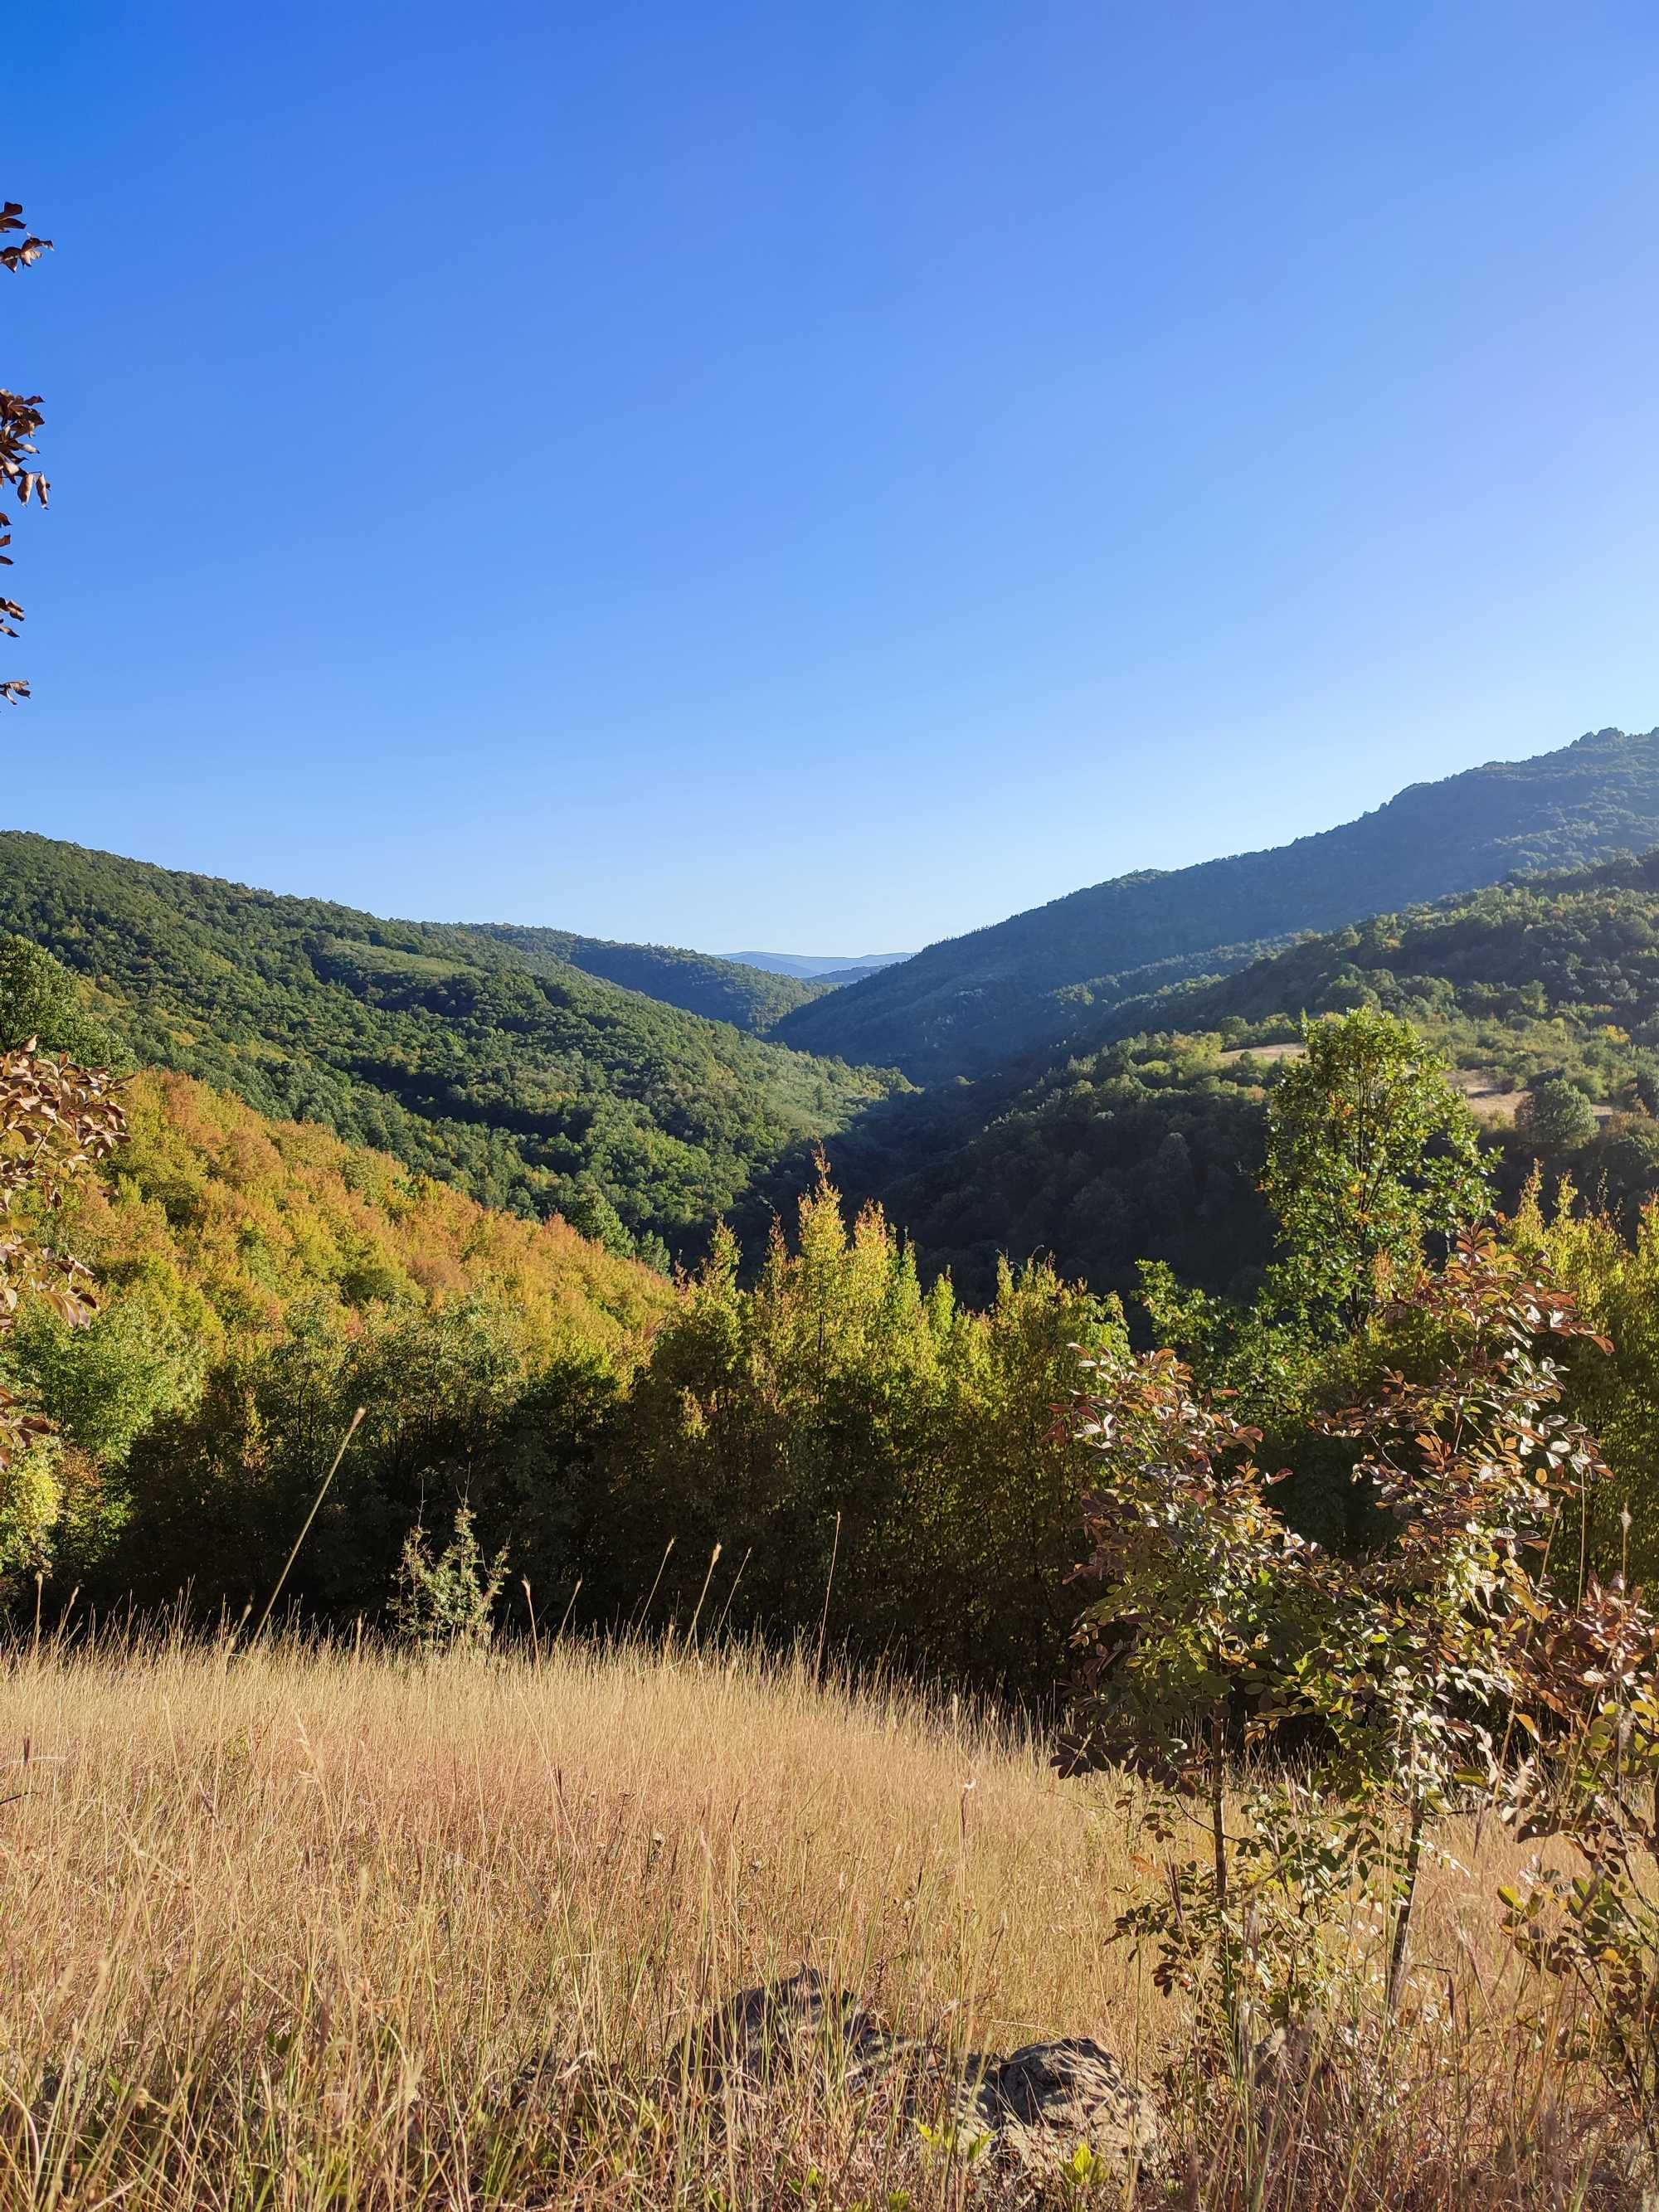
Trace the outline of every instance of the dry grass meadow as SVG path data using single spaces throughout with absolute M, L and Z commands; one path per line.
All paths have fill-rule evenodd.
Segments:
M 884 2212 L 983 2201 L 988 2179 L 917 2130 L 781 2089 L 757 2111 L 726 2106 L 684 2066 L 685 2033 L 720 1996 L 809 1960 L 877 2001 L 902 2025 L 981 2049 L 1068 2032 L 1095 2033 L 1146 2079 L 1181 2055 L 1182 2023 L 1107 1932 L 1146 1874 L 1139 1841 L 1105 1785 L 1056 1780 L 1039 1741 L 894 1686 L 817 1686 L 808 1664 L 633 1650 L 406 1663 L 378 1654 L 276 1647 L 240 1656 L 161 1641 L 139 1648 L 12 1654 L 0 1675 L 0 2206 L 70 2208 L 596 2207 L 855 2206 Z M 1059 2198 L 1229 2207 L 1613 2205 L 1634 2201 L 1595 2093 L 1517 2024 L 1534 2005 L 1493 1936 L 1483 1881 L 1446 1863 L 1437 1869 L 1407 2019 L 1379 2057 L 1367 1998 L 1352 2022 L 1364 2056 L 1334 2055 L 1294 2091 L 1246 2116 L 1178 2087 L 1171 2100 L 1176 2156 L 1164 2179 L 1056 2186 Z M 1508 1847 L 1446 1838 L 1485 1877 L 1508 1870 Z

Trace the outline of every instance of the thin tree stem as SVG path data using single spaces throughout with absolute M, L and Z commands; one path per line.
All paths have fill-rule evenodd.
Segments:
M 1396 2011 L 1403 1987 L 1407 1955 L 1410 1926 L 1420 1863 L 1425 1820 L 1425 1808 L 1420 1797 L 1414 1802 L 1404 1867 L 1404 1892 L 1396 1911 L 1389 1965 L 1386 1999 L 1389 2013 Z
M 1230 1896 L 1230 1873 L 1224 1813 L 1224 1753 L 1227 1702 L 1224 1695 L 1215 1701 L 1211 1714 L 1210 1774 L 1211 1822 L 1215 1896 L 1219 1928 L 1223 2009 L 1236 2066 L 1243 2064 L 1243 2021 L 1239 2002 L 1237 1955 L 1226 1918 Z

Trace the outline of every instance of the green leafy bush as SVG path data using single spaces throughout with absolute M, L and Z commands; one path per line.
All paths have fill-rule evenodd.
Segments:
M 390 1609 L 392 1629 L 401 1641 L 421 1652 L 480 1649 L 492 1639 L 495 1606 L 507 1573 L 505 1549 L 488 1560 L 477 1539 L 471 1507 L 464 1502 L 457 1510 L 451 1537 L 442 1551 L 434 1555 L 426 1530 L 417 1525 L 404 1538 Z

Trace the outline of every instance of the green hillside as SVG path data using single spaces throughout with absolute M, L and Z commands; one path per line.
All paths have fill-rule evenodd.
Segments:
M 925 951 L 787 1015 L 776 1034 L 801 1048 L 902 1066 L 918 1081 L 983 1073 L 1036 1053 L 1049 1060 L 1102 1033 L 1103 1015 L 1123 1000 L 1192 976 L 1234 968 L 1290 936 L 1498 881 L 1516 872 L 1576 866 L 1659 843 L 1659 730 L 1635 737 L 1606 729 L 1562 750 L 1519 763 L 1495 763 L 1435 783 L 1413 786 L 1362 819 L 1285 846 L 1166 872 L 1141 872 L 1099 884 Z
M 679 1256 L 702 1249 L 709 1224 L 792 1145 L 829 1133 L 893 1086 L 893 1077 L 799 1054 L 657 1001 L 555 957 L 463 927 L 389 921 L 321 901 L 283 897 L 15 832 L 0 835 L 0 927 L 44 945 L 91 985 L 100 1011 L 144 1065 L 176 1068 L 234 1093 L 270 1116 L 320 1121 L 349 1141 L 376 1146 L 486 1202 L 535 1216 L 556 1212 L 615 1247 Z
M 824 994 L 833 984 L 767 971 L 739 962 L 679 948 L 605 940 L 550 928 L 506 924 L 468 925 L 465 933 L 512 948 L 541 973 L 545 961 L 568 966 L 709 1019 L 726 1022 L 747 1031 L 763 1034 L 785 1015 Z
M 1600 1134 L 1553 1166 L 1571 1167 L 1583 1186 L 1629 1208 L 1659 1179 L 1659 853 L 1492 887 L 1311 938 L 1219 981 L 1177 988 L 1118 1009 L 1117 1021 L 1133 1031 L 1005 1086 L 982 1085 L 893 1102 L 830 1148 L 838 1174 L 854 1191 L 878 1194 L 915 1237 L 929 1266 L 950 1266 L 969 1296 L 992 1279 L 998 1254 L 1044 1252 L 1100 1290 L 1133 1288 L 1139 1259 L 1160 1259 L 1218 1288 L 1245 1277 L 1266 1258 L 1270 1224 L 1257 1192 L 1266 1096 L 1279 1071 L 1273 1053 L 1297 1038 L 1301 1018 L 1375 1004 L 1412 1020 L 1462 1076 L 1495 1144 L 1511 1154 L 1511 1191 L 1535 1148 L 1509 1129 L 1520 1094 L 1541 1075 L 1559 1073 L 1602 1110 Z

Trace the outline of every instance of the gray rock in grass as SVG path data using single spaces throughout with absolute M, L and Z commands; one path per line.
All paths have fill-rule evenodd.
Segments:
M 851 1991 L 833 1988 L 809 1967 L 791 1977 L 743 1990 L 704 2021 L 693 2046 L 697 2068 L 710 2082 L 754 2094 L 787 2079 L 810 2079 L 823 2094 L 874 2097 L 883 2093 L 911 2118 L 950 2133 L 977 2166 L 1016 2172 L 1035 2182 L 1083 2154 L 1102 2174 L 1156 2168 L 1165 2156 L 1165 2136 L 1156 2099 L 1125 2074 L 1106 2048 L 1091 2039 L 1073 2038 L 1028 2045 L 1006 2056 L 975 2053 L 957 2064 L 938 2042 L 900 2038 Z

